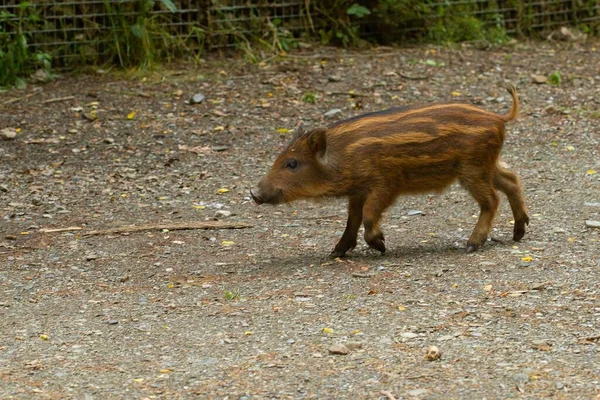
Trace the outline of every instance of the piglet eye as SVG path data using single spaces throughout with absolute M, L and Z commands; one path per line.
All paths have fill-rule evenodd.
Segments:
M 298 161 L 295 159 L 287 159 L 286 162 L 285 167 L 289 169 L 296 169 L 298 165 Z

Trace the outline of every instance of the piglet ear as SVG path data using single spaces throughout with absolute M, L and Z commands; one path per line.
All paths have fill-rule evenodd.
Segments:
M 293 131 L 293 137 L 296 139 L 303 135 L 305 132 L 305 127 L 303 121 L 299 121 L 296 125 Z
M 326 151 L 327 142 L 326 137 L 327 130 L 324 128 L 319 128 L 310 132 L 308 136 L 308 145 L 314 155 L 318 157 L 322 157 L 325 155 Z

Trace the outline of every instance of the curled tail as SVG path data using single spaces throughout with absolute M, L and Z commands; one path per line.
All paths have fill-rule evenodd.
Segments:
M 506 88 L 512 97 L 513 103 L 512 107 L 509 113 L 501 116 L 507 122 L 513 120 L 517 117 L 519 109 L 519 105 L 518 96 L 516 88 L 513 84 L 509 84 Z

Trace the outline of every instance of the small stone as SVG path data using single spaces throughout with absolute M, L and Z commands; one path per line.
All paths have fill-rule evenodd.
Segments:
M 110 320 L 106 322 L 110 325 L 115 325 L 119 323 L 119 321 L 117 320 Z
M 437 360 L 441 358 L 441 352 L 437 346 L 434 345 L 427 347 L 425 355 L 425 359 L 429 361 L 433 361 Z
M 407 392 L 407 393 L 409 396 L 416 397 L 420 396 L 429 392 L 429 390 L 425 389 L 415 389 Z
M 418 334 L 411 332 L 403 332 L 401 335 L 401 337 L 406 338 L 414 338 L 418 337 Z
M 422 215 L 426 215 L 425 214 L 423 211 L 419 210 L 409 210 L 407 213 L 408 216 Z
M 328 77 L 328 81 L 333 82 L 339 82 L 343 79 L 338 75 L 331 75 L 329 76 Z
M 586 220 L 585 223 L 586 227 L 591 228 L 596 228 L 600 229 L 600 221 L 588 220 Z
M 227 150 L 229 148 L 226 146 L 214 146 L 210 149 L 215 152 L 222 152 Z
M 110 144 L 114 143 L 114 139 L 109 137 L 108 137 L 104 139 L 103 138 L 103 143 Z
M 363 345 L 363 343 L 357 342 L 347 342 L 345 346 L 351 351 L 362 349 Z
M 335 108 L 330 110 L 323 114 L 327 118 L 332 118 L 337 115 L 342 113 L 342 110 L 338 108 Z
M 225 210 L 217 210 L 215 213 L 215 218 L 225 218 L 231 216 L 231 211 Z
M 92 253 L 85 255 L 86 262 L 87 261 L 91 261 L 96 259 L 99 257 L 96 254 Z
M 8 192 L 9 190 L 7 186 L 5 185 L 0 185 L 0 191 L 3 192 Z
M 7 235 L 6 234 L 5 239 L 10 240 L 17 240 L 17 236 L 16 235 L 8 234 L 10 235 Z
M 192 96 L 189 101 L 189 104 L 199 104 L 203 102 L 205 98 L 204 94 L 198 93 Z
M 345 355 L 349 354 L 350 350 L 348 347 L 343 344 L 335 344 L 328 349 L 328 350 L 330 354 L 337 355 Z
M 545 84 L 547 81 L 547 77 L 543 75 L 532 75 L 531 78 L 532 78 L 532 82 L 536 84 Z
M 523 373 L 518 373 L 516 374 L 515 374 L 513 379 L 518 383 L 516 384 L 523 384 L 528 382 L 529 381 L 529 377 L 527 374 Z
M 600 202 L 586 202 L 585 201 L 584 206 L 591 207 L 600 207 Z M 0 188 L 1 190 L 1 185 Z
M 562 390 L 564 388 L 564 384 L 561 382 L 557 382 L 556 381 L 555 386 L 557 390 Z
M 6 140 L 10 140 L 15 138 L 17 134 L 16 131 L 16 129 L 12 128 L 5 128 L 0 130 L 0 136 L 4 138 Z
M 446 335 L 439 337 L 437 340 L 441 342 L 444 341 L 452 340 L 454 337 L 451 335 Z

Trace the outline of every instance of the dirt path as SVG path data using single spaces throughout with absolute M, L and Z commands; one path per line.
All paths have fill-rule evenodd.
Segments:
M 358 53 L 327 49 L 266 65 L 247 65 L 242 60 L 206 62 L 201 68 L 175 66 L 169 71 L 130 78 L 107 75 L 65 76 L 28 98 L 0 107 L 0 128 L 21 129 L 16 138 L 0 142 L 0 397 L 25 399 L 190 398 L 250 399 L 287 398 L 594 398 L 600 392 L 599 307 L 600 230 L 585 227 L 585 220 L 600 220 L 600 43 L 550 45 L 543 42 L 487 51 L 435 48 L 387 49 Z M 345 202 L 301 203 L 276 208 L 252 205 L 248 193 L 289 139 L 288 132 L 301 117 L 309 127 L 394 105 L 460 100 L 505 113 L 511 100 L 502 87 L 509 81 L 518 85 L 522 103 L 520 120 L 509 125 L 502 158 L 522 177 L 532 222 L 522 243 L 511 242 L 511 213 L 504 197 L 490 241 L 474 255 L 462 251 L 475 221 L 477 206 L 458 185 L 440 195 L 401 198 L 383 223 L 389 253 L 382 257 L 361 245 L 345 260 L 330 260 L 327 255 L 345 228 Z M 84 237 L 86 231 L 130 224 L 177 223 L 215 219 L 252 224 L 249 229 L 151 231 Z M 562 85 L 532 84 L 531 74 L 547 75 L 559 70 Z M 441 360 L 425 361 L 425 350 L 433 344 L 441 350 Z M 207 97 L 202 104 L 191 106 L 184 101 L 199 91 Z M 42 233 L 41 228 L 82 227 L 81 231 Z M 345 343 L 350 354 L 330 355 L 331 348 Z M 3 93 L 0 103 L 34 92 Z M 336 107 L 342 112 L 328 120 L 323 114 Z M 315 93 L 316 104 L 303 102 Z M 68 99 L 43 104 L 54 97 Z

